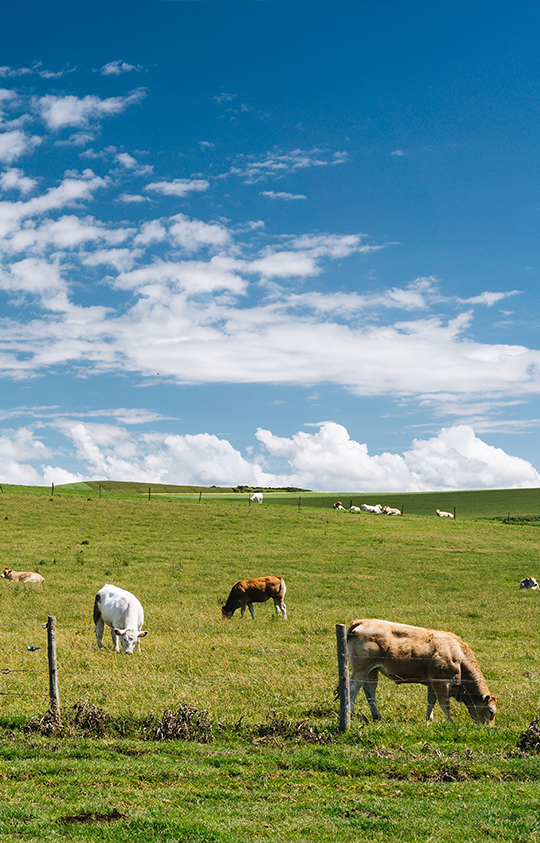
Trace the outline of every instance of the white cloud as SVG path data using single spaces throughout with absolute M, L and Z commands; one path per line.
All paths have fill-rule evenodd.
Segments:
M 143 70 L 140 65 L 131 65 L 121 60 L 116 60 L 108 63 L 101 68 L 99 72 L 105 76 L 117 76 L 126 73 Z
M 303 194 L 295 194 L 284 192 L 262 191 L 260 195 L 264 196 L 271 199 L 281 199 L 286 201 L 299 200 L 306 200 L 307 196 Z
M 154 182 L 147 185 L 144 189 L 166 195 L 176 196 L 182 198 L 193 192 L 205 192 L 210 186 L 208 181 L 204 179 L 175 179 L 171 182 L 166 181 Z
M 0 132 L 0 161 L 9 164 L 22 156 L 31 152 L 41 143 L 41 138 L 37 136 L 31 136 L 20 130 Z
M 170 226 L 169 231 L 173 241 L 187 251 L 192 252 L 206 246 L 217 248 L 223 247 L 229 244 L 231 238 L 227 229 L 219 223 L 209 224 L 199 220 L 189 218 L 183 214 L 178 214 L 170 218 Z
M 46 482 L 60 483 L 92 478 L 180 484 L 234 486 L 240 484 L 275 486 L 296 486 L 324 491 L 377 492 L 407 492 L 491 488 L 527 488 L 540 486 L 540 475 L 528 461 L 510 455 L 482 441 L 470 426 L 460 425 L 442 430 L 429 440 L 414 440 L 409 450 L 400 455 L 387 453 L 371 456 L 366 445 L 352 440 L 344 426 L 331 422 L 321 423 L 315 433 L 299 432 L 289 437 L 279 437 L 261 428 L 255 435 L 263 450 L 261 456 L 253 456 L 251 447 L 246 458 L 225 439 L 206 433 L 189 435 L 131 431 L 120 425 L 148 423 L 157 415 L 143 411 L 116 410 L 106 411 L 121 424 L 104 423 L 60 418 L 49 422 L 70 444 L 72 453 L 64 446 L 61 452 L 77 462 L 77 472 L 52 464 L 55 454 L 27 427 L 6 431 L 0 438 L 0 482 L 35 484 Z M 42 421 L 41 437 L 45 435 Z
M 11 190 L 18 190 L 20 193 L 25 194 L 30 192 L 35 188 L 37 181 L 28 177 L 24 176 L 23 171 L 18 168 L 11 168 L 4 171 L 0 176 L 0 189 L 4 191 Z
M 126 170 L 137 176 L 149 175 L 153 170 L 153 165 L 142 165 L 132 156 L 128 153 L 117 153 L 116 158 L 117 162 Z
M 25 258 L 25 259 L 11 264 L 8 271 L 0 271 L 0 288 L 11 292 L 34 293 L 45 293 L 49 295 L 53 293 L 64 292 L 67 287 L 57 265 L 51 264 L 41 259 Z
M 266 278 L 279 277 L 283 278 L 290 277 L 304 277 L 315 276 L 319 274 L 320 270 L 312 256 L 301 252 L 287 251 L 279 251 L 265 250 L 266 252 L 263 257 L 253 260 L 249 265 L 249 271 L 260 273 Z
M 309 150 L 297 149 L 287 152 L 277 149 L 271 151 L 261 158 L 247 155 L 239 156 L 230 171 L 230 175 L 235 175 L 241 177 L 248 183 L 254 183 L 270 177 L 280 178 L 289 173 L 313 167 L 325 167 L 331 164 L 341 164 L 347 161 L 347 153 L 330 153 L 326 150 L 316 148 Z
M 77 457 L 86 468 L 87 477 L 132 481 L 211 485 L 229 485 L 235 477 L 234 484 L 261 484 L 265 477 L 257 463 L 246 460 L 228 441 L 206 433 L 192 435 L 162 434 L 130 434 L 126 429 L 114 426 L 77 422 L 64 422 L 61 426 L 62 432 L 70 438 L 76 450 Z
M 285 458 L 290 471 L 279 476 L 276 485 L 290 485 L 332 491 L 394 491 L 411 492 L 437 490 L 532 487 L 540 486 L 540 475 L 528 461 L 508 455 L 500 449 L 488 445 L 476 436 L 472 428 L 465 425 L 444 429 L 436 436 L 426 441 L 414 440 L 411 449 L 402 455 L 384 453 L 380 455 L 370 456 L 366 445 L 351 440 L 346 429 L 338 423 L 326 422 L 313 434 L 300 432 L 289 438 L 274 436 L 270 431 L 259 429 L 256 435 L 271 457 Z
M 149 197 L 146 197 L 136 194 L 123 193 L 118 197 L 118 201 L 124 202 L 128 204 L 138 204 L 147 202 L 151 201 Z
M 517 290 L 512 290 L 505 292 L 490 292 L 486 291 L 476 296 L 465 299 L 458 299 L 459 303 L 470 304 L 482 304 L 490 307 L 499 302 L 507 298 L 520 294 L 521 291 Z
M 88 95 L 81 98 L 71 95 L 61 97 L 52 95 L 46 95 L 40 98 L 34 98 L 34 107 L 50 130 L 56 131 L 65 127 L 78 127 L 85 128 L 94 121 L 107 117 L 119 114 L 131 105 L 140 102 L 145 95 L 144 89 L 138 89 L 125 96 L 120 96 L 101 99 L 95 95 Z

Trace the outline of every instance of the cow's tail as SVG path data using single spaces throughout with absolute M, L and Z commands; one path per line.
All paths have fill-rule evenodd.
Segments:
M 97 624 L 101 618 L 100 601 L 100 593 L 96 594 L 93 612 L 93 616 L 94 624 Z

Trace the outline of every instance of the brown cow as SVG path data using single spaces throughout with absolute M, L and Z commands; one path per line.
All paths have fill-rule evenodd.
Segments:
M 376 693 L 379 671 L 398 684 L 407 683 L 427 684 L 428 690 L 427 721 L 432 722 L 435 702 L 439 702 L 447 722 L 451 722 L 448 698 L 453 697 L 466 705 L 472 718 L 480 722 L 493 721 L 496 713 L 496 697 L 490 694 L 480 669 L 470 648 L 459 637 L 452 633 L 374 619 L 354 620 L 350 625 L 347 634 L 349 656 L 353 669 L 350 682 L 351 714 L 359 688 L 363 689 L 374 720 L 381 719 L 376 703 Z
M 40 583 L 44 582 L 44 578 L 40 574 L 32 572 L 17 572 L 6 567 L 1 575 L 4 578 L 13 581 L 28 583 Z
M 270 576 L 246 580 L 237 581 L 231 590 L 222 611 L 224 617 L 231 618 L 235 611 L 240 607 L 242 620 L 247 606 L 254 620 L 253 603 L 261 603 L 271 598 L 273 599 L 277 616 L 281 612 L 285 620 L 288 618 L 284 601 L 286 590 L 285 582 L 282 577 Z

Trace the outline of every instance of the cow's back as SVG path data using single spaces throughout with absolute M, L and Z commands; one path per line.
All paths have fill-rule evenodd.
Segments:
M 94 622 L 98 623 L 99 617 L 110 627 L 141 629 L 144 622 L 144 613 L 140 601 L 132 593 L 111 584 L 105 584 L 96 595 L 94 607 Z
M 375 619 L 355 620 L 350 624 L 347 637 L 350 659 L 354 667 L 362 668 L 377 665 L 387 675 L 397 681 L 413 681 L 417 679 L 423 680 L 442 675 L 459 675 L 466 645 L 453 633 L 445 632 Z

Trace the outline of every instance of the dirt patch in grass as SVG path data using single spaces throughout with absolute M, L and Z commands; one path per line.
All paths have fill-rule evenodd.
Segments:
M 540 752 L 540 718 L 534 718 L 530 725 L 520 736 L 517 742 L 517 747 L 523 751 L 529 751 Z
M 109 813 L 86 812 L 82 812 L 76 815 L 61 817 L 58 820 L 59 823 L 68 824 L 74 824 L 78 823 L 85 824 L 90 824 L 100 822 L 110 822 L 118 820 L 125 819 L 125 815 L 116 809 L 113 809 L 113 811 Z

